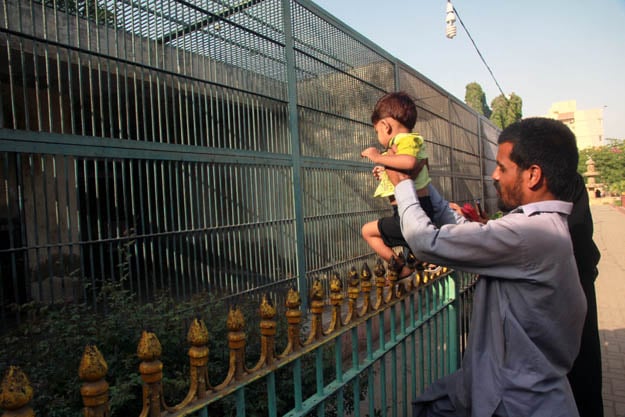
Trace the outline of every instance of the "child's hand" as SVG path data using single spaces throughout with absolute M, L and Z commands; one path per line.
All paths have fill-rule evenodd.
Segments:
M 380 165 L 376 165 L 373 169 L 372 172 L 374 176 L 377 180 L 380 180 L 381 173 L 385 171 L 385 167 Z
M 369 159 L 373 162 L 376 162 L 376 158 L 381 155 L 380 154 L 379 150 L 375 147 L 369 147 L 367 148 L 361 152 L 361 157 L 365 157 Z

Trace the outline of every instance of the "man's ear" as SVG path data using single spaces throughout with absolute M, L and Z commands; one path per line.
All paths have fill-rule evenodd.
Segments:
M 539 189 L 544 183 L 544 178 L 541 167 L 537 165 L 532 165 L 527 169 L 528 177 L 528 186 L 533 190 Z

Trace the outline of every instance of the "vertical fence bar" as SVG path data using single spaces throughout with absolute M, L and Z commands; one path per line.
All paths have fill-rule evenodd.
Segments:
M 334 345 L 335 355 L 335 359 L 336 381 L 342 385 L 344 372 L 343 371 L 343 359 L 342 338 L 338 337 L 335 341 L 335 347 Z M 336 393 L 337 408 L 337 412 L 338 416 L 344 416 L 344 391 L 342 388 Z
M 295 406 L 294 408 L 295 412 L 301 412 L 303 404 L 302 385 L 302 367 L 301 358 L 299 358 L 294 361 L 293 366 L 294 394 Z
M 320 346 L 319 348 L 315 350 L 315 369 L 316 389 L 316 393 L 319 397 L 323 397 L 324 392 L 324 388 L 323 357 L 324 346 Z M 317 407 L 317 417 L 323 417 L 325 414 L 325 401 L 322 400 Z
M 368 367 L 367 372 L 367 379 L 368 401 L 369 415 L 374 417 L 375 413 L 375 388 L 374 371 L 372 367 Z M 373 360 L 373 332 L 371 318 L 368 318 L 366 322 L 366 353 L 367 361 L 372 362 Z
M 453 300 L 449 307 L 448 332 L 448 337 L 449 367 L 448 372 L 450 373 L 458 369 L 460 354 L 460 345 L 459 341 L 461 336 L 459 333 L 458 320 L 459 320 L 458 316 L 462 311 L 462 301 L 460 293 L 461 284 L 458 271 L 454 271 L 447 279 L 448 280 L 447 293 L 447 298 Z
M 245 393 L 245 389 L 246 388 L 242 387 L 238 389 L 237 390 L 235 394 L 236 400 L 236 416 L 239 417 L 245 417 L 246 413 Z
M 358 328 L 354 326 L 351 330 L 352 358 L 352 367 L 355 371 L 359 371 L 361 368 L 360 364 L 359 351 Z M 354 400 L 354 417 L 360 417 L 360 373 L 359 376 L 353 379 L 352 386 L 352 393 Z
M 268 413 L 269 417 L 277 417 L 277 400 L 276 389 L 275 372 L 273 372 L 268 375 L 266 379 L 267 387 L 268 409 Z
M 397 347 L 393 346 L 391 353 L 391 398 L 392 416 L 397 417 L 398 401 L 398 389 L 397 360 Z M 396 324 L 396 311 L 398 304 L 394 304 L 390 309 L 390 325 L 391 341 L 394 346 L 397 341 Z
M 302 170 L 300 145 L 299 122 L 297 103 L 297 86 L 295 44 L 292 26 L 291 0 L 281 0 L 285 41 L 285 54 L 287 78 L 289 125 L 289 132 L 291 136 L 292 159 L 293 191 L 295 206 L 295 221 L 297 268 L 299 291 L 304 294 L 308 294 L 308 287 L 306 279 L 306 261 L 304 227 L 304 217 L 302 197 L 300 191 L 302 187 Z M 301 302 L 303 311 L 307 311 L 308 307 L 306 296 Z

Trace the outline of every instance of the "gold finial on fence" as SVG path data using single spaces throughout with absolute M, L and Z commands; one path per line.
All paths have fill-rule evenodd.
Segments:
M 191 346 L 188 351 L 188 355 L 190 360 L 190 374 L 191 384 L 187 395 L 180 404 L 176 405 L 173 409 L 178 410 L 184 407 L 193 400 L 205 398 L 209 389 L 211 389 L 208 378 L 208 358 L 209 354 L 208 341 L 208 331 L 205 324 L 202 320 L 195 318 L 190 325 L 187 335 L 187 341 Z
M 415 273 L 416 259 L 411 251 L 407 258 L 404 258 L 404 254 L 400 255 L 400 260 L 389 266 L 389 279 L 391 282 L 391 290 L 388 299 L 389 301 L 394 298 L 399 298 L 401 297 L 413 288 L 412 281 L 408 276 L 400 279 L 399 276 L 403 269 L 404 265 L 408 267 L 411 271 L 411 275 Z M 405 262 L 400 261 L 405 259 Z
M 5 373 L 0 386 L 0 408 L 4 409 L 3 417 L 34 417 L 35 414 L 31 407 L 28 405 L 33 396 L 33 390 L 27 377 L 23 371 L 18 366 L 10 366 Z
M 275 321 L 276 309 L 270 302 L 266 294 L 263 294 L 259 311 L 261 318 L 260 326 L 261 342 L 261 355 L 257 364 L 248 371 L 253 372 L 265 365 L 272 365 L 276 357 L 275 350 L 276 320 Z
M 374 267 L 373 273 L 375 277 L 376 295 L 376 301 L 374 305 L 374 309 L 376 310 L 380 309 L 384 302 L 384 288 L 386 284 L 386 270 L 381 259 L 378 258 Z
M 233 359 L 234 361 L 234 380 L 240 380 L 245 372 L 244 367 L 244 360 L 246 337 L 244 330 L 245 326 L 245 319 L 241 310 L 236 306 L 230 309 L 227 320 L 228 336 L 228 344 L 230 351 L 230 367 L 233 368 Z
M 422 271 L 422 277 L 421 281 L 424 285 L 428 283 L 431 277 L 431 273 L 430 272 L 427 268 Z
M 413 251 L 409 251 L 406 257 L 406 265 L 412 270 L 410 277 L 402 280 L 401 282 L 403 285 L 398 289 L 397 296 L 400 297 L 404 294 L 416 288 L 415 284 L 414 286 L 413 275 L 416 276 L 418 272 L 417 267 L 418 261 L 412 252 Z
M 228 345 L 230 350 L 229 359 L 229 369 L 228 374 L 222 383 L 215 387 L 215 390 L 220 390 L 228 386 L 231 382 L 240 380 L 244 376 L 246 372 L 244 364 L 245 360 L 245 344 L 246 336 L 243 330 L 245 326 L 245 320 L 243 314 L 236 306 L 230 309 L 227 320 L 228 336 Z
M 357 313 L 356 309 L 357 305 L 357 301 L 360 293 L 359 285 L 360 281 L 357 270 L 353 266 L 348 273 L 348 313 L 346 318 L 343 324 L 349 324 L 355 317 Z
M 371 271 L 368 265 L 364 263 L 360 273 L 361 283 L 361 290 L 364 296 L 363 301 L 363 305 L 361 310 L 358 316 L 362 316 L 364 315 L 373 309 L 371 303 L 370 294 L 372 290 L 372 286 L 371 279 L 372 278 Z
M 332 307 L 332 315 L 330 324 L 328 328 L 324 333 L 328 334 L 341 327 L 342 325 L 341 312 L 341 308 L 344 297 L 342 290 L 343 285 L 337 272 L 332 274 L 330 282 L 330 304 Z
M 418 288 L 422 281 L 422 279 L 423 271 L 419 269 L 416 269 L 412 281 L 412 288 L 414 289 Z
M 160 417 L 161 413 L 161 407 L 164 403 L 162 392 L 163 365 L 160 359 L 162 352 L 161 344 L 156 335 L 151 332 L 143 331 L 138 345 L 137 352 L 138 356 L 141 361 L 139 369 L 144 384 L 143 395 L 143 408 L 140 416 Z
M 324 295 L 322 283 L 318 278 L 312 283 L 311 294 L 311 298 L 310 307 L 312 315 L 312 319 L 309 336 L 304 344 L 309 344 L 323 336 L 322 319 L 322 315 L 324 308 Z
M 108 366 L 101 353 L 95 345 L 87 345 L 82 356 L 78 372 L 80 379 L 84 382 L 80 389 L 84 407 L 84 413 L 85 417 L 108 417 L 110 414 L 109 401 L 109 385 L 104 378 L 108 371 Z
M 285 304 L 287 309 L 286 314 L 288 329 L 288 342 L 284 352 L 279 356 L 281 357 L 285 356 L 292 352 L 298 352 L 302 345 L 300 338 L 300 328 L 302 317 L 302 313 L 300 309 L 301 303 L 301 298 L 299 293 L 293 289 L 291 287 L 288 291 Z

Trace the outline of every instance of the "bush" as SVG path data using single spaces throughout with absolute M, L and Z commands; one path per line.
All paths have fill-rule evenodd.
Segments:
M 82 406 L 78 369 L 85 345 L 95 344 L 101 352 L 109 368 L 106 378 L 110 385 L 111 416 L 139 415 L 141 410 L 142 384 L 138 370 L 137 346 L 143 329 L 154 332 L 163 346 L 164 390 L 167 404 L 175 404 L 183 399 L 188 389 L 188 366 L 186 331 L 192 318 L 198 317 L 210 324 L 210 348 L 209 375 L 226 375 L 228 365 L 226 327 L 227 307 L 203 293 L 186 302 L 178 302 L 163 293 L 149 303 L 139 304 L 131 293 L 123 288 L 121 283 L 107 282 L 102 285 L 98 298 L 99 308 L 106 313 L 97 313 L 85 304 L 42 305 L 35 302 L 20 306 L 20 311 L 28 317 L 19 327 L 4 335 L 0 343 L 0 368 L 3 372 L 10 365 L 18 365 L 29 378 L 35 394 L 31 404 L 38 414 L 54 417 L 82 416 Z M 206 321 L 207 316 L 213 318 L 210 322 Z
M 149 303 L 140 304 L 133 295 L 118 282 L 106 282 L 100 286 L 98 300 L 99 314 L 85 304 L 44 305 L 32 303 L 19 307 L 28 318 L 17 328 L 2 337 L 0 344 L 0 372 L 4 371 L 10 365 L 17 365 L 26 373 L 35 392 L 31 405 L 39 416 L 61 417 L 82 416 L 81 382 L 78 377 L 78 369 L 85 346 L 92 343 L 98 347 L 109 367 L 106 379 L 110 386 L 111 417 L 139 415 L 142 407 L 142 383 L 138 370 L 137 346 L 143 330 L 154 331 L 162 345 L 163 385 L 166 404 L 173 405 L 179 403 L 187 393 L 189 382 L 188 345 L 186 339 L 189 324 L 194 317 L 202 319 L 209 328 L 209 376 L 211 384 L 216 385 L 227 375 L 229 352 L 227 344 L 227 305 L 206 294 L 200 294 L 185 302 L 179 302 L 163 293 Z M 279 387 L 278 412 L 282 414 L 294 406 L 292 374 L 288 366 L 276 373 L 276 383 Z M 245 392 L 248 415 L 267 415 L 267 399 L 263 381 L 249 385 Z M 260 355 L 260 337 L 257 324 L 247 323 L 245 329 L 247 338 L 246 357 L 256 361 Z M 230 396 L 210 406 L 209 415 L 229 415 L 234 410 L 235 398 Z M 302 359 L 303 381 L 315 381 L 315 354 L 311 353 Z M 324 376 L 334 373 L 334 349 L 332 344 L 324 348 Z M 280 351 L 285 343 L 286 321 L 276 316 L 278 326 L 276 350 Z M 257 305 L 240 306 L 246 320 L 258 318 Z M 353 410 L 353 396 L 347 391 L 345 409 Z M 315 383 L 304 385 L 304 396 L 314 394 Z

